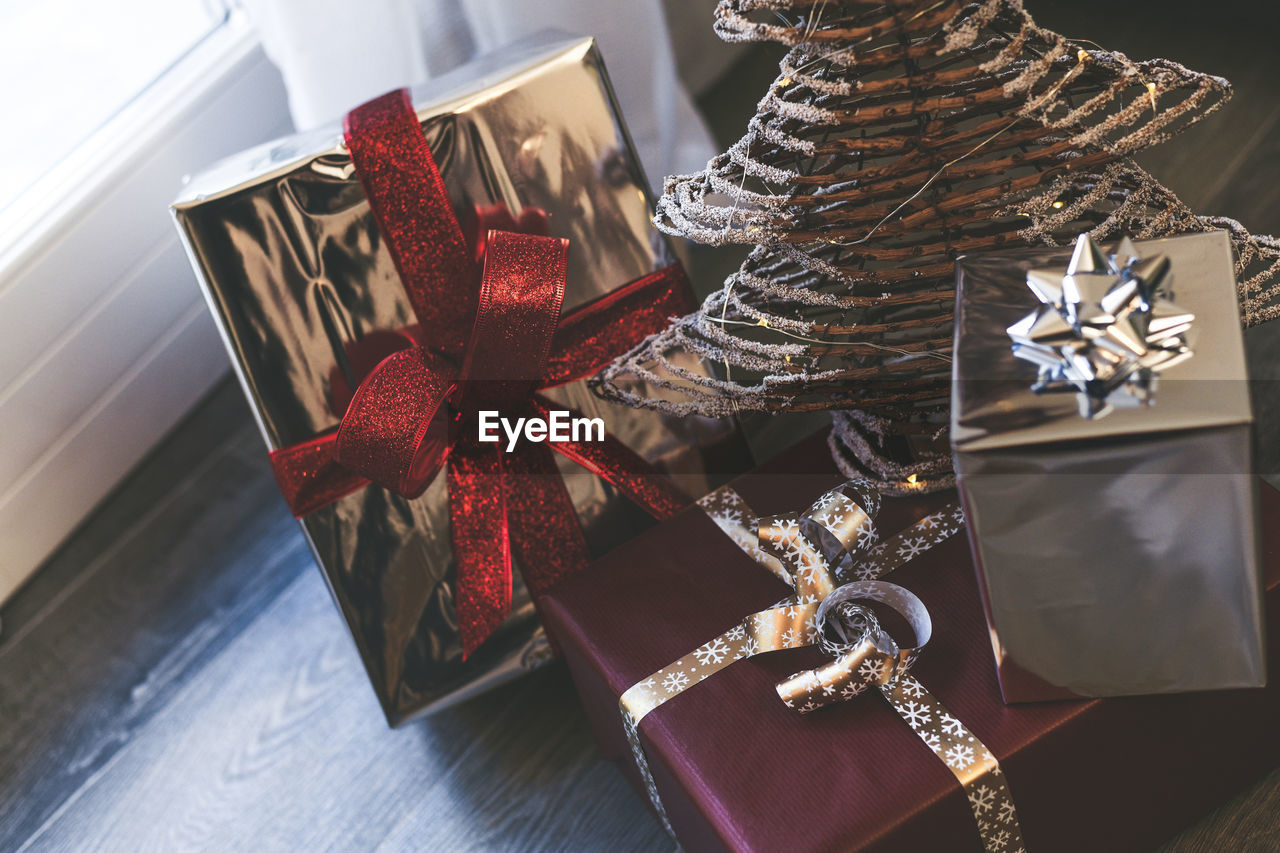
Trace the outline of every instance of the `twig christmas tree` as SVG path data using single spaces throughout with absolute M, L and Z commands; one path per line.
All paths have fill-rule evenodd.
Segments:
M 596 385 L 604 396 L 671 411 L 723 415 L 743 409 L 782 411 L 834 410 L 833 451 L 846 474 L 873 477 L 891 491 L 944 486 L 951 482 L 949 455 L 922 448 L 946 426 L 956 255 L 1029 244 L 1059 245 L 1085 230 L 1101 241 L 1125 233 L 1141 238 L 1222 228 L 1231 231 L 1246 326 L 1280 316 L 1280 240 L 1252 236 L 1234 220 L 1198 216 L 1128 158 L 1214 111 L 1230 94 L 1228 82 L 1162 59 L 1141 62 L 1077 43 L 1037 26 L 1017 0 L 845 0 L 720 0 L 715 30 L 727 41 L 776 41 L 791 47 L 744 137 L 699 174 L 669 178 L 655 220 L 662 230 L 707 244 L 744 243 L 756 246 L 744 264 L 702 307 L 606 370 Z M 722 377 L 708 380 L 680 369 L 694 355 L 722 363 Z M 661 400 L 631 392 L 637 378 L 663 389 Z

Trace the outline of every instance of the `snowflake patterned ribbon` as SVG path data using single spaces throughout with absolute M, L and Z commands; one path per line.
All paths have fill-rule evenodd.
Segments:
M 1011 792 L 993 753 L 908 671 L 931 636 L 932 626 L 928 611 L 918 597 L 898 585 L 877 581 L 859 581 L 836 588 L 823 602 L 815 617 L 817 625 L 836 630 L 841 642 L 832 641 L 825 631 L 820 644 L 834 659 L 826 665 L 797 673 L 777 685 L 777 692 L 787 706 L 805 714 L 835 702 L 846 701 L 874 687 L 933 753 L 951 770 L 965 791 L 984 849 L 992 853 L 1026 853 Z M 881 626 L 866 602 L 879 602 L 900 614 L 914 633 L 915 647 L 903 649 Z
M 1109 256 L 1086 234 L 1080 234 L 1067 270 L 1041 269 L 1027 272 L 1027 285 L 1042 303 L 1040 307 L 1007 329 L 1015 356 L 1038 365 L 1039 376 L 1032 388 L 1036 393 L 1076 391 L 1082 418 L 1095 419 L 1112 412 L 1112 394 L 1121 390 L 1144 405 L 1152 402 L 1159 373 L 1193 356 L 1186 339 L 1195 317 L 1171 301 L 1172 268 L 1165 254 L 1143 259 L 1126 236 Z
M 806 713 L 831 702 L 850 699 L 874 685 L 931 750 L 954 772 L 964 789 L 985 847 L 991 853 L 1018 853 L 1024 849 L 1012 799 L 995 757 L 907 671 L 932 630 L 923 602 L 903 588 L 875 580 L 961 530 L 964 521 L 959 506 L 951 505 L 920 520 L 882 543 L 872 521 L 879 510 L 880 494 L 866 481 L 851 481 L 827 493 L 803 513 L 761 518 L 753 524 L 753 514 L 736 491 L 724 486 L 697 502 L 719 528 L 756 562 L 793 587 L 794 593 L 768 609 L 747 616 L 737 625 L 628 689 L 620 698 L 621 716 L 634 758 L 652 804 L 669 833 L 674 834 L 639 738 L 638 725 L 648 713 L 730 664 L 766 652 L 819 644 L 836 658 L 831 664 L 791 677 L 778 685 L 778 693 L 789 706 Z M 873 611 L 857 601 L 880 601 L 905 615 L 915 634 L 916 647 L 903 649 L 881 629 Z M 829 623 L 835 640 L 822 628 Z

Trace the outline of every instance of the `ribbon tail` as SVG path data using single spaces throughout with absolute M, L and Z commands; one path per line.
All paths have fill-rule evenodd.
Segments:
M 658 520 L 668 519 L 690 504 L 690 499 L 669 477 L 610 434 L 602 430 L 602 435 L 595 441 L 567 441 L 550 443 L 553 449 L 617 488 L 638 506 Z M 551 416 L 544 397 L 535 397 L 531 404 L 533 410 L 540 418 L 547 419 Z M 582 418 L 581 413 L 568 409 L 571 418 Z
M 923 518 L 872 548 L 866 559 L 854 567 L 857 577 L 861 579 L 878 578 L 895 570 L 907 562 L 915 555 L 943 541 L 964 528 L 965 521 L 960 504 L 949 504 L 942 509 Z
M 1013 853 L 1026 850 L 1017 812 L 1008 782 L 994 754 L 920 682 L 908 673 L 903 673 L 893 682 L 879 685 L 879 689 L 900 717 L 952 772 L 963 789 L 986 853 Z
M 553 456 L 546 445 L 523 442 L 517 452 L 506 457 L 507 475 L 505 482 L 507 509 L 512 530 L 512 543 L 524 582 L 535 599 L 561 579 L 586 567 L 589 560 L 589 552 L 585 538 L 577 520 L 577 513 Z
M 686 315 L 694 310 L 691 288 L 681 265 L 673 264 L 627 284 L 569 312 L 561 319 L 553 340 L 542 387 L 551 387 L 587 377 L 602 368 L 620 354 L 640 344 L 644 339 L 665 329 L 672 317 Z
M 336 432 L 329 431 L 306 441 L 269 452 L 270 462 L 279 487 L 293 515 L 299 519 L 369 485 L 369 480 L 339 464 L 334 458 L 336 447 Z
M 469 656 L 501 625 L 512 607 L 512 558 L 505 484 L 507 477 L 501 452 L 495 446 L 491 448 L 465 448 L 451 454 L 447 467 L 451 536 L 457 572 L 456 602 L 464 659 Z
M 358 387 L 335 436 L 334 458 L 344 466 L 403 496 L 416 498 L 434 478 L 449 453 L 448 421 L 443 407 L 454 386 L 453 367 L 424 348 L 416 347 L 395 353 L 381 362 Z

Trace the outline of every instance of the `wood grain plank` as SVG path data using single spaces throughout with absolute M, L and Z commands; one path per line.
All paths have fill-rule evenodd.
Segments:
M 1222 850 L 1237 853 L 1274 853 L 1280 849 L 1280 795 L 1280 770 L 1277 770 L 1254 786 L 1221 806 L 1162 847 L 1157 853 L 1217 853 Z
M 44 603 L 18 606 L 22 619 L 11 627 L 0 650 L 0 817 L 0 849 L 12 849 L 88 779 L 93 777 L 182 683 L 312 563 L 296 525 L 283 506 L 264 464 L 246 464 L 238 447 L 259 440 L 242 415 L 217 444 L 193 448 L 197 463 L 141 502 L 123 498 L 138 514 L 122 520 L 114 509 L 106 510 L 107 519 L 119 523 L 114 540 L 103 530 L 92 531 L 100 551 L 92 555 L 76 544 L 54 561 L 63 564 L 29 592 Z M 155 472 L 142 478 L 159 486 Z
M 269 850 L 330 849 L 560 850 L 571 837 L 575 849 L 630 850 L 670 848 L 659 828 L 617 772 L 593 757 L 594 746 L 564 672 L 556 668 L 394 732 L 385 727 L 353 646 L 319 577 L 309 572 L 296 578 L 285 592 L 154 717 L 29 840 L 31 850 L 73 849 L 89 838 L 101 850 L 248 849 Z
M 15 633 L 34 620 L 60 595 L 64 594 L 68 583 L 137 523 L 140 516 L 151 510 L 159 497 L 170 492 L 218 446 L 238 447 L 240 441 L 226 442 L 231 433 L 245 429 L 252 419 L 243 397 L 228 368 L 227 374 L 85 520 L 17 594 L 3 606 L 5 632 L 0 635 L 0 646 L 13 641 Z

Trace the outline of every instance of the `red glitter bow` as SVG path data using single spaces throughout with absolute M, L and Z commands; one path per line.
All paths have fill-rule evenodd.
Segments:
M 444 468 L 447 472 L 452 543 L 457 567 L 456 598 L 464 655 L 470 655 L 502 622 L 511 608 L 513 553 L 533 595 L 587 564 L 589 550 L 551 451 L 555 450 L 612 484 L 656 518 L 670 517 L 688 501 L 670 480 L 609 434 L 602 441 L 522 442 L 509 454 L 497 443 L 480 443 L 476 414 L 495 409 L 503 416 L 548 419 L 554 405 L 536 391 L 587 377 L 617 355 L 664 327 L 668 317 L 692 310 L 687 283 L 679 264 L 661 269 L 562 316 L 568 241 L 490 229 L 476 248 L 468 247 L 406 90 L 398 90 L 367 103 L 346 116 L 346 143 L 418 321 L 416 343 L 385 358 L 370 371 L 352 395 L 338 428 L 270 454 L 276 477 L 295 515 L 301 517 L 374 482 L 409 498 L 420 494 Z

